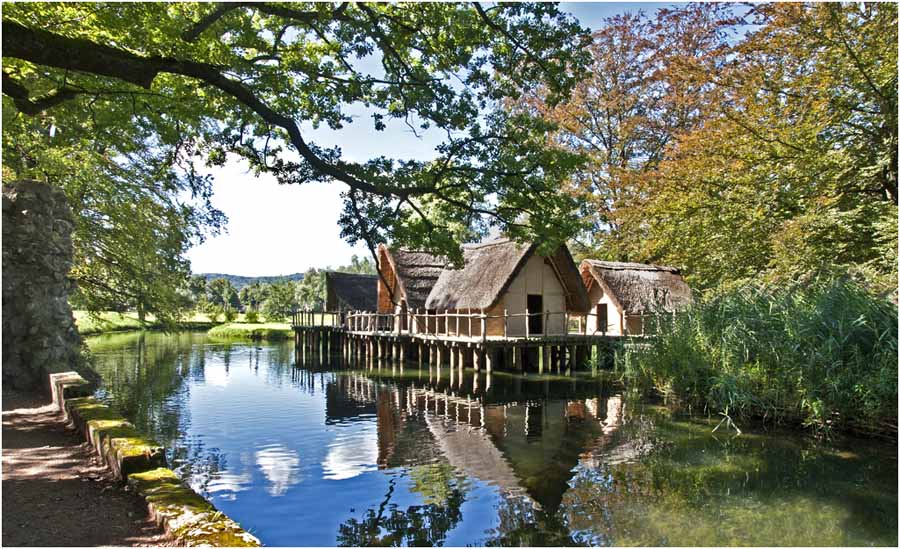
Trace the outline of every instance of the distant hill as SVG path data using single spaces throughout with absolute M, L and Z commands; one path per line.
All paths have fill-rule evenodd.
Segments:
M 270 283 L 283 280 L 299 281 L 303 279 L 303 273 L 295 273 L 286 275 L 268 276 L 246 276 L 218 273 L 198 273 L 209 281 L 214 279 L 223 278 L 229 280 L 238 291 L 245 286 L 258 282 L 263 283 Z

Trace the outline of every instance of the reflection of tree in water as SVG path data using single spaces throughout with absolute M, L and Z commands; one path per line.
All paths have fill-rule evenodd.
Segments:
M 200 437 L 193 437 L 182 440 L 180 445 L 176 446 L 172 451 L 171 465 L 182 479 L 189 479 L 192 488 L 200 492 L 205 496 L 209 496 L 209 485 L 221 472 L 227 469 L 227 461 L 226 457 L 219 448 L 207 448 Z
M 196 364 L 198 360 L 202 363 L 203 358 L 195 353 L 192 345 L 196 337 L 192 334 L 160 334 L 139 332 L 112 336 L 90 343 L 96 369 L 103 379 L 103 386 L 97 395 L 120 411 L 142 431 L 150 434 L 166 447 L 171 447 L 186 427 L 188 421 L 185 403 L 188 395 L 188 387 L 184 382 L 186 375 L 197 371 Z
M 668 418 L 662 414 L 649 413 L 626 422 L 620 432 L 608 440 L 602 454 L 579 465 L 560 510 L 579 544 L 593 545 L 896 545 L 897 493 L 891 489 L 886 499 L 883 486 L 896 486 L 896 462 L 890 467 L 873 467 L 857 446 L 855 460 L 841 459 L 811 441 L 782 433 L 760 434 L 747 431 L 740 437 L 710 433 L 715 424 Z
M 505 493 L 500 499 L 497 508 L 498 524 L 496 528 L 487 531 L 488 537 L 481 543 L 486 546 L 518 547 L 525 546 L 568 546 L 577 545 L 569 535 L 568 531 L 556 513 L 546 512 L 535 507 L 529 499 Z
M 413 467 L 410 473 L 413 484 L 413 490 L 423 495 L 424 505 L 411 505 L 404 510 L 390 502 L 398 477 L 392 477 L 386 497 L 377 508 L 367 510 L 361 520 L 352 518 L 340 525 L 337 540 L 339 546 L 442 546 L 447 535 L 462 519 L 461 507 L 465 499 L 465 488 L 460 479 L 456 478 L 451 467 L 446 462 Z

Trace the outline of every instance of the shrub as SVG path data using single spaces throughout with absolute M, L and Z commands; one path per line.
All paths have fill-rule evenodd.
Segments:
M 234 321 L 237 317 L 237 311 L 230 307 L 225 307 L 223 312 L 226 322 L 230 322 Z
M 245 315 L 245 323 L 259 323 L 259 313 L 254 310 L 248 310 Z
M 888 300 L 871 294 L 858 284 L 844 277 L 768 286 L 749 284 L 721 293 L 661 322 L 658 337 L 648 347 L 631 349 L 618 358 L 616 366 L 630 384 L 645 390 L 652 388 L 661 394 L 734 416 L 761 416 L 772 420 L 791 419 L 822 432 L 835 427 L 896 433 L 897 403 L 897 306 Z

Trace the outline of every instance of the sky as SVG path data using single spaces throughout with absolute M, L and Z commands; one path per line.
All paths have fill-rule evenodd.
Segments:
M 213 204 L 229 218 L 226 231 L 189 250 L 187 256 L 195 273 L 223 273 L 248 276 L 282 275 L 305 271 L 310 268 L 337 267 L 348 264 L 352 255 L 369 256 L 363 243 L 353 246 L 341 239 L 337 221 L 342 205 L 341 194 L 347 187 L 340 183 L 318 183 L 299 185 L 280 185 L 269 175 L 254 176 L 242 161 L 230 158 L 226 165 L 208 171 L 213 177 Z M 322 146 L 339 145 L 348 160 L 360 161 L 381 155 L 397 158 L 427 159 L 433 156 L 434 147 L 440 142 L 440 136 L 433 133 L 418 137 L 402 124 L 389 125 L 386 131 L 376 133 L 367 114 L 360 109 L 354 113 L 359 119 L 338 132 L 303 128 L 311 140 Z M 604 18 L 620 13 L 644 10 L 648 15 L 666 3 L 585 3 L 567 2 L 560 6 L 577 17 L 584 27 L 599 29 Z

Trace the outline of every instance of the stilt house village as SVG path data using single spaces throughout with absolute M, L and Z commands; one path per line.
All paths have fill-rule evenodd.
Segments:
M 609 343 L 618 338 L 651 334 L 652 319 L 675 313 L 691 302 L 691 291 L 676 268 L 655 265 L 584 260 L 579 268 L 565 244 L 548 256 L 539 255 L 536 243 L 518 243 L 507 238 L 496 238 L 463 246 L 463 265 L 453 265 L 447 258 L 427 252 L 380 245 L 377 250 L 377 276 L 329 272 L 325 276 L 327 312 L 299 312 L 293 317 L 296 345 L 313 353 L 328 353 L 338 345 L 348 357 L 366 361 L 417 359 L 422 363 L 492 369 L 496 363 L 518 371 L 570 371 L 592 360 L 602 360 Z

